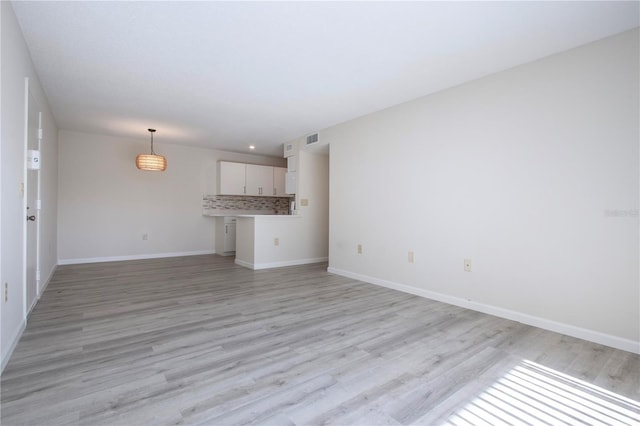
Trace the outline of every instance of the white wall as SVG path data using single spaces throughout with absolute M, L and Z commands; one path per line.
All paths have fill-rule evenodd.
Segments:
M 331 146 L 330 226 L 330 267 L 331 271 L 512 318 L 636 352 L 640 351 L 639 234 L 639 34 L 636 30 L 524 65 L 330 128 L 320 133 Z M 473 272 L 463 272 L 463 258 L 472 258 Z M 415 251 L 415 264 L 408 263 L 408 251 Z M 355 252 L 358 243 L 363 244 L 363 255 Z
M 167 158 L 168 166 L 164 173 L 139 171 L 135 165 L 136 154 L 149 152 L 150 139 L 135 140 L 61 130 L 59 160 L 59 219 L 58 223 L 59 241 L 58 251 L 60 264 L 189 254 L 210 253 L 215 251 L 215 218 L 202 216 L 202 195 L 215 193 L 217 160 L 224 160 L 282 166 L 284 159 L 167 144 L 162 144 L 162 129 L 158 129 L 154 142 L 154 150 Z M 143 234 L 148 234 L 148 240 L 141 239 Z
M 303 219 L 303 235 L 308 247 L 306 255 L 313 258 L 328 257 L 329 231 L 329 156 L 308 151 L 302 150 L 298 154 L 296 208 Z M 308 206 L 302 205 L 302 199 L 307 199 Z
M 25 77 L 29 77 L 29 87 L 42 112 L 44 137 L 42 143 L 41 164 L 41 183 L 42 209 L 38 215 L 40 226 L 40 256 L 41 288 L 46 285 L 56 266 L 57 229 L 56 224 L 57 204 L 57 129 L 46 98 L 32 64 L 29 52 L 10 3 L 3 0 L 0 4 L 1 34 L 1 109 L 0 155 L 1 169 L 1 215 L 0 282 L 4 290 L 4 284 L 8 284 L 9 296 L 6 303 L 3 296 L 0 302 L 0 361 L 3 369 L 24 328 L 27 313 L 25 303 L 24 287 L 25 281 L 23 260 L 25 221 L 24 197 L 19 189 L 25 178 L 24 125 L 25 121 Z

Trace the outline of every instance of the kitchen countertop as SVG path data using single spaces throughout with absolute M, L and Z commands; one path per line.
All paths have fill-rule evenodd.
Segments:
M 203 212 L 203 216 L 218 217 L 227 217 L 250 216 L 290 216 L 288 215 L 280 215 L 272 213 L 265 213 L 265 211 L 245 210 L 240 210 L 226 211 L 223 210 L 219 211 L 214 212 L 208 211 Z
M 298 214 L 296 215 L 279 215 L 271 214 L 273 215 L 257 214 L 247 214 L 243 215 L 235 215 L 235 217 L 242 218 L 254 218 L 269 219 L 290 218 L 298 218 L 302 216 Z

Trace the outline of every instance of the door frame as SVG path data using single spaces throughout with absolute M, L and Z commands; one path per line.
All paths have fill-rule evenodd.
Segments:
M 28 262 L 28 223 L 26 219 L 29 196 L 29 172 L 27 164 L 27 158 L 29 147 L 29 110 L 32 106 L 30 100 L 31 98 L 35 99 L 29 88 L 29 78 L 25 76 L 24 131 L 23 178 L 23 227 L 23 266 L 22 270 L 23 274 L 23 318 L 25 323 L 29 314 L 41 296 L 40 281 L 40 237 L 41 229 L 40 225 L 41 219 L 40 214 L 41 210 L 40 206 L 41 194 L 41 173 L 38 169 L 35 185 L 35 194 L 36 206 L 34 206 L 36 211 L 35 236 L 35 257 L 34 261 L 35 267 L 35 279 L 36 295 L 32 304 L 28 297 L 28 276 L 27 272 Z M 37 112 L 37 150 L 41 151 L 42 121 L 42 114 L 37 103 L 34 102 Z

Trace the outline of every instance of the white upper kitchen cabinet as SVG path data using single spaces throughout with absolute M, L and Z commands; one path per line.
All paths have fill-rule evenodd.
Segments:
M 273 187 L 274 185 L 273 195 L 281 197 L 288 196 L 285 192 L 285 183 L 287 168 L 273 167 Z
M 273 186 L 274 182 L 273 167 L 269 166 L 256 165 L 246 164 L 246 195 L 273 196 Z
M 219 173 L 218 178 L 218 195 L 245 195 L 246 164 L 242 163 L 226 162 L 220 161 L 218 169 Z

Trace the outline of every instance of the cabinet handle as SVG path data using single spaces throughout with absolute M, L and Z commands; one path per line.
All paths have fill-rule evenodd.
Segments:
M 228 225 L 225 225 L 225 234 L 228 234 Z
M 246 194 L 246 186 L 243 186 L 243 194 Z

